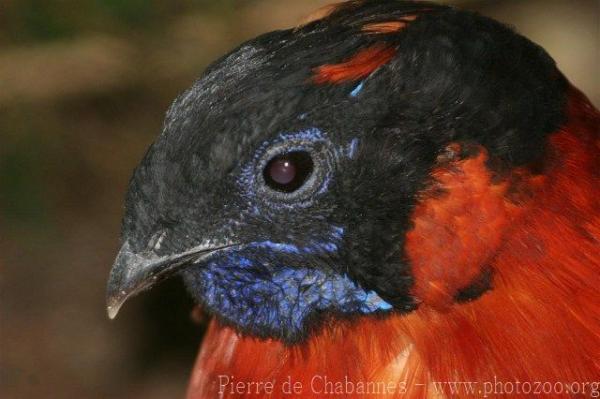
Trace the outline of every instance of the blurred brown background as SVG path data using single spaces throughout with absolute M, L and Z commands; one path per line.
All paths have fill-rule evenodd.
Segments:
M 105 280 L 117 248 L 123 196 L 130 173 L 160 129 L 164 112 L 177 93 L 190 85 L 208 63 L 242 41 L 266 31 L 295 25 L 304 16 L 329 0 L 237 0 L 1 0 L 0 5 L 0 394 L 1 398 L 181 398 L 202 333 L 202 326 L 193 323 L 189 316 L 192 305 L 179 281 L 173 281 L 127 304 L 115 322 L 109 322 L 104 313 Z M 600 101 L 598 70 L 600 38 L 600 3 L 596 0 L 550 0 L 528 1 L 451 1 L 508 23 L 549 51 L 566 75 L 598 105 Z

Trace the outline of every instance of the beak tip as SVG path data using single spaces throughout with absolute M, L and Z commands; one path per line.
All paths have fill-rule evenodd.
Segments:
M 116 307 L 111 306 L 107 306 L 107 313 L 108 317 L 110 320 L 114 320 L 116 317 L 118 313 L 119 309 Z
M 106 307 L 107 315 L 110 320 L 114 320 L 118 314 L 121 308 L 128 296 L 123 292 L 121 292 L 122 296 L 116 293 L 108 293 L 107 298 Z
M 110 320 L 114 320 L 118 314 L 123 302 L 115 301 L 109 301 L 106 308 L 107 313 L 108 317 Z

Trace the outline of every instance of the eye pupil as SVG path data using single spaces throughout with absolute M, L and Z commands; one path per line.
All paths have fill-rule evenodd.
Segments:
M 264 178 L 268 186 L 275 190 L 285 192 L 292 192 L 301 187 L 311 174 L 313 170 L 313 162 L 310 154 L 304 151 L 294 151 L 275 157 L 269 161 L 264 171 Z
M 296 168 L 294 164 L 288 160 L 284 159 L 277 159 L 271 164 L 270 169 L 270 175 L 274 182 L 278 184 L 284 185 L 288 184 L 294 180 L 296 173 Z

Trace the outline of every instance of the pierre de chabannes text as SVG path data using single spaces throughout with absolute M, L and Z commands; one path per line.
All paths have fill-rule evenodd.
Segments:
M 563 394 L 583 394 L 595 398 L 600 397 L 600 381 L 586 382 L 540 381 L 504 381 L 495 377 L 490 381 L 437 381 L 425 383 L 409 383 L 405 381 L 357 381 L 345 377 L 341 379 L 334 379 L 324 375 L 314 375 L 308 382 L 295 380 L 290 376 L 281 380 L 250 381 L 237 379 L 231 375 L 219 375 L 218 380 L 213 382 L 218 386 L 219 395 L 268 395 L 280 393 L 284 395 L 299 395 L 309 393 L 321 395 L 346 395 L 350 394 L 365 395 L 385 395 L 400 394 L 417 389 L 425 389 L 440 394 L 451 394 L 455 395 L 492 397 L 499 394 L 504 395 L 540 395 Z

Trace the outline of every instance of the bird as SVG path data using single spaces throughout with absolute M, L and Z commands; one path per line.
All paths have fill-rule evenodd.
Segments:
M 212 64 L 168 109 L 162 130 L 133 173 L 126 196 L 119 251 L 107 282 L 108 317 L 114 318 L 125 300 L 172 276 L 181 276 L 190 295 L 211 318 L 187 390 L 187 398 L 373 396 L 404 398 L 485 397 L 529 397 L 540 392 L 552 397 L 597 397 L 600 372 L 600 206 L 600 114 L 583 93 L 570 83 L 547 52 L 508 26 L 473 12 L 427 2 L 388 0 L 353 0 L 326 7 L 296 27 L 267 33 L 246 42 Z M 468 381 L 475 385 L 472 393 L 463 392 Z

